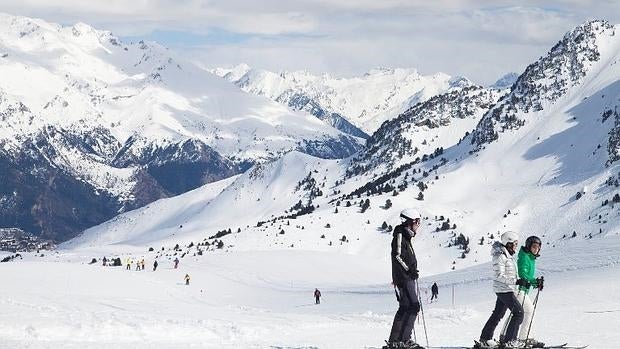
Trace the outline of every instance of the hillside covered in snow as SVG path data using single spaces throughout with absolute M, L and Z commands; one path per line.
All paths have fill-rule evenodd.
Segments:
M 223 241 L 224 248 L 231 250 L 307 249 L 325 251 L 335 250 L 380 257 L 391 237 L 390 228 L 399 223 L 398 212 L 404 207 L 418 207 L 425 215 L 424 232 L 416 243 L 429 254 L 423 254 L 421 264 L 427 271 L 440 272 L 471 266 L 488 260 L 488 244 L 502 231 L 511 230 L 542 236 L 550 248 L 617 235 L 620 231 L 618 208 L 617 127 L 616 113 L 620 92 L 615 83 L 620 77 L 618 65 L 620 41 L 613 25 L 600 21 L 592 21 L 575 28 L 544 56 L 529 66 L 508 92 L 469 86 L 434 97 L 411 108 L 394 120 L 384 123 L 370 138 L 365 149 L 355 156 L 341 160 L 319 159 L 302 153 L 291 153 L 274 162 L 257 166 L 226 185 L 220 194 L 203 201 L 204 207 L 191 216 L 170 215 L 170 225 L 151 228 L 143 222 L 153 215 L 147 207 L 86 231 L 68 246 L 99 246 L 111 243 L 144 246 L 161 241 L 168 245 L 207 242 L 214 249 L 214 240 Z M 441 265 L 433 262 L 438 256 L 449 262 Z M 165 200 L 157 203 L 160 211 L 162 206 L 171 205 Z
M 172 54 L 165 47 L 149 42 L 126 43 L 108 32 L 95 29 L 84 23 L 64 27 L 38 19 L 0 14 L 0 136 L 0 162 L 4 179 L 0 185 L 0 225 L 19 228 L 37 235 L 62 241 L 93 225 L 158 199 L 183 193 L 205 184 L 238 174 L 254 164 L 273 160 L 290 151 L 296 150 L 324 158 L 340 158 L 349 156 L 361 148 L 361 139 L 343 133 L 304 113 L 295 112 L 266 98 L 247 94 L 219 78 Z

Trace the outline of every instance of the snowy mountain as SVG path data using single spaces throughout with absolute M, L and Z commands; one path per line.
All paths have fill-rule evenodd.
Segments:
M 497 139 L 501 132 L 520 128 L 527 121 L 521 115 L 529 115 L 536 117 L 538 113 L 562 98 L 571 97 L 571 88 L 588 82 L 596 77 L 597 70 L 603 68 L 611 69 L 613 73 L 613 65 L 617 58 L 617 40 L 615 34 L 616 27 L 606 22 L 592 21 L 579 26 L 566 34 L 551 50 L 548 54 L 526 68 L 525 72 L 517 79 L 510 94 L 505 97 L 501 102 L 486 114 L 482 122 L 473 135 L 472 142 L 479 146 Z M 614 74 L 610 74 L 606 79 L 599 77 L 600 83 L 612 83 L 618 77 Z M 605 86 L 595 86 L 601 88 Z
M 429 154 L 436 156 L 444 150 L 461 142 L 462 138 L 479 123 L 482 117 L 506 92 L 505 90 L 489 89 L 473 85 L 435 96 L 424 102 L 417 104 L 395 118 L 384 122 L 381 126 L 367 141 L 365 150 L 356 156 L 356 160 L 351 165 L 347 172 L 349 176 L 359 174 L 370 170 L 375 171 L 383 168 L 392 169 L 397 166 L 414 162 L 426 161 Z
M 97 30 L 83 23 L 70 26 L 62 26 L 41 20 L 2 14 L 0 18 L 0 95 L 0 159 L 4 180 L 0 185 L 0 226 L 17 227 L 47 238 L 62 240 L 72 237 L 79 231 L 108 219 L 121 212 L 136 208 L 160 198 L 182 193 L 208 183 L 237 174 L 254 164 L 277 158 L 290 151 L 297 150 L 320 157 L 339 158 L 348 156 L 360 149 L 361 139 L 344 134 L 309 115 L 294 112 L 266 98 L 247 94 L 217 77 L 172 54 L 156 43 L 124 43 L 109 32 Z
M 619 162 L 620 40 L 613 26 L 603 21 L 591 21 L 576 28 L 520 76 L 509 91 L 472 86 L 451 90 L 409 108 L 395 119 L 383 123 L 360 154 L 343 159 L 323 159 L 294 150 L 273 161 L 259 162 L 242 174 L 207 184 L 178 196 L 158 200 L 89 229 L 54 252 L 0 255 L 9 260 L 0 267 L 0 280 L 12 280 L 0 289 L 0 339 L 10 347 L 47 348 L 369 348 L 380 347 L 388 334 L 397 306 L 390 271 L 390 234 L 401 208 L 415 206 L 424 214 L 423 223 L 413 242 L 420 269 L 419 292 L 423 311 L 415 329 L 419 343 L 436 348 L 470 347 L 488 318 L 496 298 L 491 286 L 490 248 L 501 232 L 514 229 L 523 240 L 534 233 L 544 241 L 536 272 L 545 277 L 545 290 L 530 293 L 538 300 L 531 336 L 550 344 L 588 345 L 598 349 L 614 349 L 619 341 L 620 243 L 620 174 Z M 439 286 L 439 301 L 429 303 L 429 288 L 435 281 Z M 102 256 L 129 265 L 129 269 L 102 265 Z M 12 113 L 29 115 L 16 101 L 10 102 Z M 312 297 L 315 287 L 323 293 L 321 305 L 315 305 Z M 146 271 L 136 271 L 135 264 L 145 258 Z
M 620 41 L 613 33 L 616 27 L 600 20 L 586 23 L 569 32 L 548 54 L 526 69 L 509 92 L 472 86 L 453 90 L 420 103 L 393 120 L 385 122 L 368 141 L 366 149 L 356 156 L 342 160 L 326 160 L 294 152 L 273 163 L 256 167 L 228 185 L 221 193 L 206 202 L 199 213 L 179 220 L 170 216 L 171 226 L 184 226 L 172 234 L 157 228 L 135 229 L 144 225 L 142 217 L 151 217 L 148 208 L 88 230 L 67 246 L 96 247 L 110 243 L 142 246 L 161 243 L 166 246 L 198 241 L 233 251 L 253 250 L 296 249 L 355 253 L 371 258 L 381 258 L 390 239 L 390 227 L 398 224 L 398 211 L 404 207 L 417 206 L 425 216 L 422 234 L 417 239 L 417 247 L 426 252 L 419 257 L 421 268 L 430 274 L 468 267 L 489 260 L 488 245 L 499 233 L 508 229 L 541 236 L 549 249 L 620 235 L 620 223 L 615 207 L 620 201 L 617 155 L 619 123 L 616 108 L 620 97 L 618 64 Z M 497 129 L 504 127 L 490 144 L 479 142 L 487 133 L 488 124 Z M 109 240 L 108 231 L 122 231 L 129 235 Z M 560 71 L 551 83 L 546 72 Z M 158 205 L 172 205 L 163 199 Z
M 500 90 L 509 89 L 517 80 L 519 76 L 519 74 L 512 72 L 507 74 L 506 74 L 500 78 L 493 84 L 488 87 Z
M 327 74 L 317 76 L 304 71 L 274 73 L 266 70 L 254 69 L 245 64 L 241 64 L 232 68 L 218 68 L 210 71 L 234 83 L 246 92 L 270 98 L 295 110 L 305 111 L 346 133 L 359 137 L 367 138 L 366 133 L 372 133 L 385 121 L 391 119 L 417 103 L 422 102 L 436 95 L 455 88 L 460 88 L 472 85 L 471 81 L 461 77 L 453 77 L 440 73 L 429 76 L 421 75 L 416 69 L 391 69 L 383 68 L 372 70 L 360 77 L 344 78 L 337 78 Z

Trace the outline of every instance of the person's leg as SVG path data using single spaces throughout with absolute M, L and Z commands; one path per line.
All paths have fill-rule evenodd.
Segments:
M 403 287 L 403 293 L 405 293 L 405 298 L 407 298 L 408 307 L 402 330 L 401 341 L 406 341 L 411 339 L 411 335 L 413 330 L 416 318 L 420 309 L 420 305 L 416 289 L 416 280 L 410 280 L 405 283 L 405 287 Z
M 501 301 L 511 312 L 511 319 L 508 325 L 505 336 L 503 342 L 507 343 L 513 340 L 517 339 L 518 329 L 519 331 L 519 325 L 522 323 L 524 315 L 523 307 L 517 299 L 515 293 L 511 292 L 509 293 L 502 293 L 498 294 L 498 297 Z
M 493 338 L 494 332 L 498 324 L 505 314 L 507 308 L 505 304 L 500 300 L 500 295 L 498 292 L 494 310 L 491 315 L 487 321 L 481 333 L 480 340 L 482 341 L 489 340 Z
M 403 330 L 405 325 L 405 321 L 408 316 L 409 305 L 409 300 L 406 296 L 404 291 L 404 287 L 397 286 L 397 291 L 398 295 L 397 298 L 399 305 L 399 307 L 394 317 L 393 323 L 388 341 L 390 343 L 394 343 L 403 341 L 402 336 Z
M 518 336 L 519 340 L 526 340 L 528 335 L 528 330 L 530 326 L 532 320 L 533 312 L 533 304 L 529 295 L 523 294 L 520 293 L 517 297 L 522 305 L 524 314 L 523 321 L 520 328 Z

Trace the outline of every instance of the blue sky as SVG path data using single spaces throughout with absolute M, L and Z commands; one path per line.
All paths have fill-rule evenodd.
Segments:
M 439 72 L 465 76 L 480 83 L 489 84 L 506 72 L 520 72 L 557 42 L 566 31 L 589 19 L 606 19 L 613 23 L 620 22 L 620 2 L 605 0 L 594 1 L 574 0 L 553 1 L 411 0 L 260 0 L 143 0 L 137 1 L 115 0 L 28 0 L 16 1 L 0 0 L 0 12 L 42 18 L 48 21 L 69 24 L 81 21 L 100 29 L 108 30 L 125 40 L 153 40 L 195 60 L 206 67 L 235 65 L 243 62 L 255 67 L 273 70 L 308 70 L 315 73 L 327 72 L 339 76 L 358 75 L 376 67 L 415 67 L 425 74 Z

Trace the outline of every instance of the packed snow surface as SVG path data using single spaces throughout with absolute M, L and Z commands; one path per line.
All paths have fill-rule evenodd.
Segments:
M 214 252 L 182 258 L 177 270 L 173 268 L 172 257 L 160 257 L 158 271 L 152 272 L 153 253 L 120 246 L 101 249 L 62 250 L 44 255 L 25 254 L 24 259 L 0 264 L 0 279 L 7 280 L 0 289 L 0 342 L 3 348 L 304 348 L 362 348 L 380 346 L 388 334 L 397 305 L 390 283 L 389 262 L 389 238 L 379 248 L 383 258 L 367 258 L 363 255 L 310 251 L 283 250 L 279 251 Z M 533 336 L 549 343 L 589 344 L 591 348 L 616 348 L 620 337 L 616 327 L 620 317 L 619 281 L 620 240 L 616 236 L 585 242 L 568 244 L 561 249 L 543 250 L 537 266 L 547 283 L 540 296 L 533 327 Z M 490 286 L 490 264 L 485 264 L 446 274 L 429 275 L 421 269 L 420 289 L 429 342 L 433 346 L 468 345 L 477 337 L 496 300 Z M 104 256 L 146 260 L 146 271 L 101 265 L 100 260 Z M 439 284 L 439 302 L 429 304 L 429 288 L 433 281 Z M 323 295 L 320 305 L 314 305 L 313 292 L 315 287 L 320 289 Z M 422 322 L 417 324 L 418 340 L 424 343 Z M 185 273 L 191 276 L 190 286 L 186 286 L 183 280 Z M 88 264 L 92 257 L 100 259 L 95 264 Z

